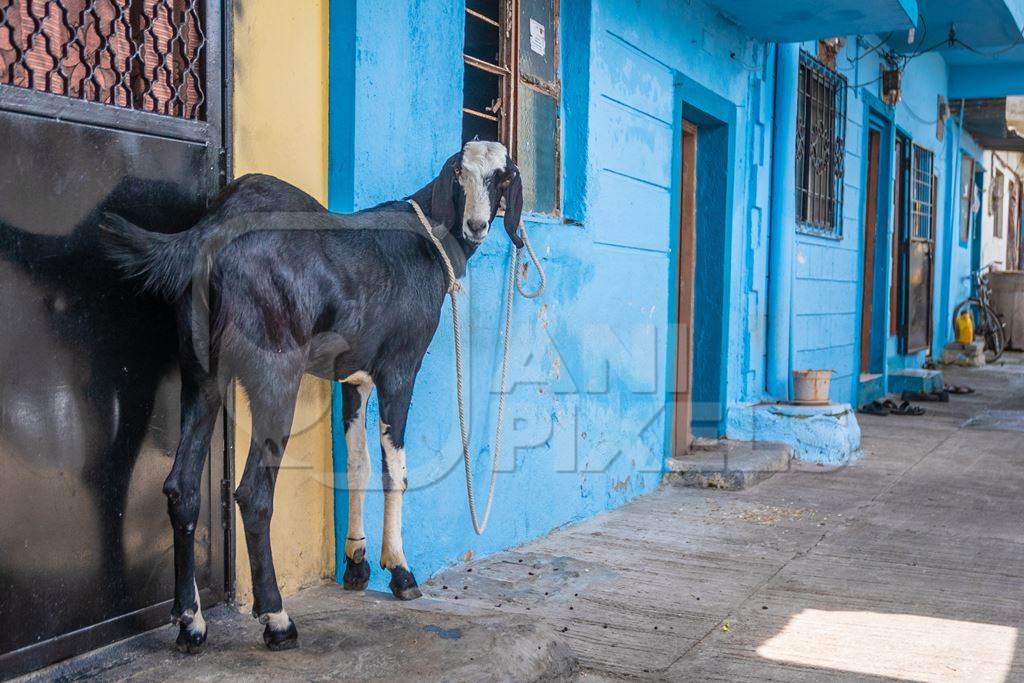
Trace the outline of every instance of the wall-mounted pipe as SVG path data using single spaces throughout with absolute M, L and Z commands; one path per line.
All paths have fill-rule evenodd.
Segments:
M 766 381 L 768 394 L 777 399 L 787 400 L 792 396 L 790 392 L 794 350 L 793 323 L 793 270 L 796 206 L 796 168 L 794 156 L 797 137 L 797 107 L 798 97 L 799 43 L 777 45 L 773 126 L 768 303 L 768 328 Z

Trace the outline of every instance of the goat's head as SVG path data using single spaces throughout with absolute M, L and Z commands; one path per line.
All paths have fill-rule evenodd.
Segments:
M 451 232 L 473 245 L 477 245 L 485 239 L 503 198 L 505 206 L 504 224 L 509 237 L 518 248 L 524 246 L 518 232 L 523 204 L 523 188 L 519 170 L 502 144 L 495 142 L 471 141 L 466 144 L 461 152 L 448 159 L 433 186 L 431 201 L 431 218 L 445 224 Z

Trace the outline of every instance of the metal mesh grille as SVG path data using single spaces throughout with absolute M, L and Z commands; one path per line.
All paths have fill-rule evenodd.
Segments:
M 797 219 L 801 225 L 824 232 L 837 233 L 841 222 L 842 212 L 846 116 L 846 79 L 806 54 L 801 53 L 798 83 L 796 166 L 797 178 Z
M 0 0 L 0 83 L 83 100 L 193 120 L 205 120 L 204 65 L 203 0 Z

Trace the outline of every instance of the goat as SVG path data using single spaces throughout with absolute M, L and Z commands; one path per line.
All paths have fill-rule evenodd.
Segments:
M 366 443 L 365 408 L 372 387 L 378 391 L 385 511 L 380 565 L 391 572 L 390 589 L 398 600 L 416 599 L 421 594 L 404 556 L 401 532 L 402 497 L 406 486 L 405 429 L 415 378 L 438 324 L 443 300 L 449 285 L 443 260 L 408 201 L 391 201 L 354 214 L 331 214 L 310 196 L 277 178 L 250 174 L 230 184 L 192 229 L 171 235 L 148 232 L 117 215 L 105 214 L 102 224 L 106 254 L 127 277 L 141 278 L 143 289 L 163 296 L 175 305 L 181 376 L 181 435 L 174 462 L 164 486 L 174 538 L 175 588 L 172 616 L 179 626 L 178 649 L 193 653 L 205 644 L 207 633 L 195 581 L 194 532 L 200 509 L 200 483 L 215 423 L 229 381 L 236 378 L 250 398 L 253 426 L 248 458 L 235 495 L 242 516 L 252 575 L 254 616 L 265 626 L 263 641 L 273 651 L 298 646 L 297 628 L 283 607 L 272 560 L 269 530 L 276 477 L 287 445 L 299 383 L 304 373 L 341 381 L 350 495 L 344 588 L 364 590 L 370 575 L 361 514 L 371 464 Z M 521 175 L 502 144 L 475 140 L 447 160 L 438 177 L 409 197 L 425 211 L 458 277 L 465 273 L 466 262 L 485 238 L 504 198 L 506 232 L 517 246 L 523 199 Z

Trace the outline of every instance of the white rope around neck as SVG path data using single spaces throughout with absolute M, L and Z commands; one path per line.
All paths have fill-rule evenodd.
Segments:
M 462 287 L 457 279 L 450 259 L 421 208 L 414 200 L 409 200 L 427 235 L 441 257 L 447 276 L 447 292 L 451 301 L 455 354 L 457 400 L 462 451 L 464 461 L 468 503 L 473 527 L 476 535 L 482 535 L 486 529 L 493 503 L 500 455 L 509 358 L 514 292 L 516 288 L 524 298 L 535 298 L 543 292 L 546 284 L 546 277 L 540 262 L 529 241 L 524 222 L 519 227 L 524 246 L 538 273 L 539 284 L 533 292 L 525 292 L 523 285 L 525 273 L 517 275 L 521 250 L 513 244 L 509 269 L 505 304 L 498 406 L 497 410 L 494 447 L 492 451 L 490 484 L 482 520 L 478 520 L 474 491 L 469 443 L 470 438 L 465 409 L 461 331 L 457 294 Z

